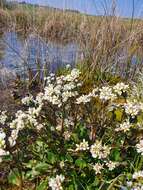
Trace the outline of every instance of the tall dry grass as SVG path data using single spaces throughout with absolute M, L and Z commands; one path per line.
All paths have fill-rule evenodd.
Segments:
M 80 66 L 83 66 L 84 73 L 89 75 L 93 74 L 94 75 L 99 74 L 101 80 L 104 73 L 110 73 L 121 76 L 127 79 L 133 79 L 142 67 L 143 53 L 143 24 L 142 20 L 134 19 L 123 19 L 112 14 L 114 16 L 108 16 L 109 14 L 100 17 L 92 16 L 66 11 L 62 11 L 49 8 L 41 7 L 37 7 L 22 5 L 18 5 L 13 9 L 9 10 L 5 9 L 0 9 L 0 23 L 3 27 L 6 26 L 8 30 L 14 30 L 19 33 L 26 36 L 32 33 L 36 34 L 41 39 L 45 41 L 55 41 L 59 43 L 63 43 L 74 42 L 79 46 L 82 53 L 82 57 Z M 113 14 L 115 8 L 113 6 Z

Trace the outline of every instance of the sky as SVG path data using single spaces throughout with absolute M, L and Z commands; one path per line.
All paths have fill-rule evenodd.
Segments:
M 105 6 L 109 13 L 110 12 L 112 3 L 113 0 L 16 0 L 20 2 L 22 2 L 23 1 L 31 3 L 43 5 L 47 5 L 58 8 L 65 9 L 71 9 L 78 10 L 81 12 L 82 12 L 93 15 L 104 15 L 105 11 L 104 12 Z M 117 5 L 116 12 L 117 16 L 127 17 L 131 17 L 133 12 L 133 7 L 134 7 L 134 16 L 137 18 L 143 18 L 143 0 L 114 0 L 117 1 Z M 133 2 L 134 2 L 134 6 L 133 6 Z M 12 1 L 14 0 L 9 0 Z

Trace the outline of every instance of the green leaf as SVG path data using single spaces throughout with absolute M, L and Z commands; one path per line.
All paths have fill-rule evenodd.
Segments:
M 48 167 L 49 169 L 49 164 L 42 162 L 44 163 L 40 163 L 35 166 L 35 171 L 43 172 L 47 171 Z
M 56 163 L 57 161 L 57 157 L 54 153 L 50 152 L 48 152 L 48 161 L 52 164 Z
M 120 149 L 117 148 L 115 149 L 111 152 L 111 156 L 114 160 L 115 161 L 121 161 L 121 158 Z
M 3 155 L 3 160 L 7 162 L 10 161 L 12 161 L 12 156 L 10 155 L 5 155 L 4 157 Z
M 65 157 L 65 160 L 71 163 L 73 163 L 73 159 L 68 153 Z
M 123 113 L 122 110 L 117 110 L 115 111 L 116 119 L 117 121 L 121 122 L 122 120 Z
M 81 124 L 79 130 L 80 128 L 80 137 L 83 138 L 87 133 L 86 128 L 83 126 Z
M 34 168 L 30 171 L 26 172 L 25 177 L 25 179 L 32 179 L 36 176 L 39 176 L 40 174 L 40 172 L 39 171 L 35 171 L 35 168 Z
M 82 159 L 78 159 L 75 161 L 75 165 L 81 168 L 82 169 L 86 167 L 87 165 L 87 163 Z
M 99 181 L 98 177 L 95 177 L 94 183 L 93 184 L 94 186 L 98 186 L 100 183 L 100 179 Z
M 47 190 L 48 186 L 48 182 L 49 181 L 45 180 L 43 181 L 42 181 L 38 187 L 37 186 L 36 190 Z
M 74 185 L 72 184 L 66 189 L 69 190 L 75 190 L 74 187 Z
M 78 186 L 76 182 L 78 179 L 76 178 L 78 178 L 76 174 L 76 172 L 73 172 L 72 178 L 72 182 L 74 189 L 74 190 L 78 190 Z
M 72 138 L 74 142 L 78 142 L 79 138 L 78 139 L 78 134 L 76 133 L 72 133 Z
M 8 182 L 11 184 L 18 186 L 22 185 L 21 184 L 21 180 L 20 173 L 19 174 L 18 169 L 14 169 L 13 171 L 10 171 L 8 178 Z

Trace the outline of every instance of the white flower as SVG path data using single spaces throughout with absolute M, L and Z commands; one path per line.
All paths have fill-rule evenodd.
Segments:
M 17 137 L 15 139 L 11 137 L 9 137 L 9 140 L 8 138 L 10 146 L 12 147 L 16 145 L 16 141 Z
M 66 178 L 62 175 L 58 175 L 54 178 L 50 178 L 49 183 L 49 188 L 50 186 L 52 190 L 62 190 L 63 188 L 62 187 L 62 183 L 65 179 Z
M 114 92 L 118 94 L 118 95 L 122 95 L 122 92 L 126 92 L 129 88 L 129 85 L 125 85 L 125 84 L 121 82 L 122 83 L 117 83 L 113 88 Z
M 86 95 L 82 95 L 76 99 L 76 103 L 79 104 L 83 103 L 84 104 L 88 103 L 89 102 L 90 102 L 92 97 L 97 97 L 97 94 L 96 93 L 98 92 L 98 88 L 96 88 L 91 91 L 93 92 L 90 92 L 90 93 Z
M 76 150 L 74 151 L 84 151 L 89 149 L 89 146 L 87 140 L 86 142 L 84 138 L 83 140 L 84 141 L 79 144 L 76 144 Z
M 57 86 L 58 85 L 63 85 L 65 77 L 66 76 L 60 75 L 62 76 L 54 78 L 56 79 Z
M 61 104 L 61 101 L 59 97 L 60 96 L 54 95 L 50 97 L 46 97 L 45 101 L 46 100 L 50 102 L 54 105 L 58 105 L 60 108 Z
M 78 95 L 76 91 L 74 92 L 68 91 L 66 91 L 62 93 L 62 100 L 63 102 L 67 102 L 68 99 L 72 97 L 74 97 Z
M 91 146 L 90 151 L 92 155 L 93 159 L 94 158 L 98 157 L 99 154 L 101 149 L 102 149 L 102 143 L 100 141 L 96 141 L 96 143 L 95 143 Z
M 91 153 L 93 158 L 97 158 L 98 156 L 99 159 L 106 158 L 110 153 L 110 148 L 108 146 L 104 145 L 102 147 L 102 143 L 101 142 L 97 140 L 91 147 L 90 150 Z
M 31 95 L 29 96 L 24 97 L 21 101 L 22 101 L 22 104 L 28 105 L 32 102 L 34 101 L 33 96 Z
M 32 116 L 32 117 L 39 116 L 40 112 L 42 108 L 42 103 L 40 106 L 36 108 L 32 107 L 33 108 L 29 107 L 28 112 L 28 114 Z
M 106 165 L 109 169 L 111 171 L 116 168 L 117 165 L 118 167 L 118 164 L 119 163 L 110 161 L 106 163 Z
M 55 78 L 55 76 L 52 72 L 50 75 L 50 76 L 44 78 L 44 80 L 46 84 L 50 84 Z
M 16 139 L 18 138 L 18 134 L 20 129 L 16 128 L 18 129 L 13 129 L 11 133 L 11 135 L 8 139 L 11 147 L 12 146 L 13 147 L 16 143 Z
M 143 140 L 140 140 L 139 144 L 136 145 L 137 151 L 139 154 L 140 152 L 143 157 Z
M 1 113 L 0 111 L 0 124 L 3 124 L 4 125 L 7 119 L 6 111 L 2 111 Z
M 79 78 L 80 72 L 78 69 L 73 69 L 70 74 L 64 77 L 64 80 L 70 82 L 74 81 Z
M 99 98 L 104 101 L 113 100 L 117 97 L 115 96 L 117 95 L 113 94 L 112 89 L 111 87 L 103 87 L 98 91 L 100 91 Z
M 60 84 L 56 85 L 54 88 L 54 92 L 56 95 L 60 95 L 62 90 L 62 85 Z
M 6 134 L 2 131 L 0 131 L 0 148 L 5 147 L 5 140 Z
M 48 97 L 53 95 L 54 91 L 54 85 L 52 84 L 48 84 L 50 85 L 46 86 L 44 90 L 45 90 L 45 95 L 44 93 L 45 97 L 43 98 L 48 99 Z
M 124 105 L 125 111 L 125 112 L 133 117 L 137 116 L 138 114 L 141 110 L 141 105 L 137 103 L 128 101 L 127 104 Z
M 143 180 L 143 171 L 137 171 L 139 172 L 135 172 L 132 177 L 134 178 L 132 179 L 137 179 L 142 178 Z
M 100 174 L 101 172 L 102 169 L 103 171 L 103 165 L 98 163 L 94 165 L 93 168 L 94 169 L 96 174 Z
M 38 93 L 38 95 L 36 97 L 36 102 L 40 104 L 42 104 L 44 98 L 44 94 L 42 93 Z
M 14 129 L 15 128 L 19 129 L 23 129 L 25 125 L 24 122 L 27 118 L 27 114 L 20 110 L 16 113 L 16 119 L 11 122 L 10 124 L 10 128 Z
M 122 131 L 126 132 L 130 130 L 131 126 L 132 126 L 129 121 L 125 121 L 124 123 L 120 124 L 120 126 L 119 127 L 114 130 L 116 131 Z
M 76 87 L 75 83 L 71 82 L 69 83 L 68 83 L 63 86 L 63 90 L 65 91 L 69 91 L 70 89 L 70 91 L 76 88 Z
M 91 101 L 91 96 L 87 95 L 84 95 L 80 96 L 80 97 L 76 99 L 76 103 L 79 104 L 83 103 L 84 104 L 85 104 Z

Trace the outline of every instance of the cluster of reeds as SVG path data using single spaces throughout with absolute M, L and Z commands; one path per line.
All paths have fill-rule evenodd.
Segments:
M 107 15 L 98 17 L 96 16 L 91 16 L 79 13 L 67 11 L 64 11 L 52 8 L 45 7 L 41 7 L 29 5 L 18 5 L 11 9 L 0 9 L 0 24 L 9 26 L 7 28 L 15 31 L 24 35 L 28 35 L 32 33 L 36 33 L 39 37 L 46 41 L 57 41 L 61 43 L 65 43 L 72 42 L 78 44 L 79 48 L 82 52 L 82 57 L 81 62 L 84 67 L 90 71 L 85 73 L 87 74 L 98 73 L 102 79 L 102 73 L 110 73 L 124 77 L 129 79 L 133 79 L 138 71 L 142 66 L 142 61 L 143 55 L 142 51 L 143 45 L 142 41 L 143 37 L 143 31 L 142 33 L 143 24 L 141 20 L 137 19 L 125 19 L 118 17 L 114 15 L 110 16 Z

